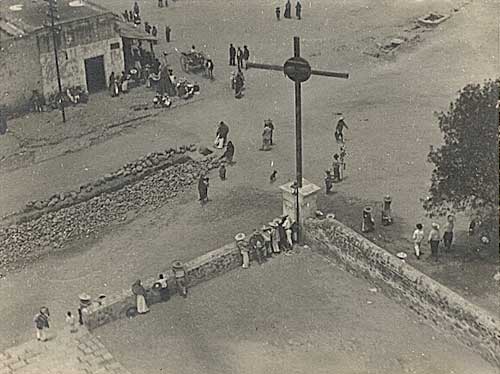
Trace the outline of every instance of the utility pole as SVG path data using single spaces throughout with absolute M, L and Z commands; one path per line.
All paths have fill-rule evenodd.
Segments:
M 59 93 L 59 104 L 62 116 L 63 123 L 67 122 L 66 121 L 65 110 L 64 106 L 62 88 L 60 73 L 58 54 L 58 45 L 56 35 L 61 31 L 60 27 L 55 25 L 56 20 L 59 19 L 57 7 L 57 0 L 44 0 L 48 2 L 48 11 L 47 15 L 49 18 L 50 24 L 46 25 L 51 31 L 54 50 L 55 63 L 56 67 L 56 71 L 58 83 Z

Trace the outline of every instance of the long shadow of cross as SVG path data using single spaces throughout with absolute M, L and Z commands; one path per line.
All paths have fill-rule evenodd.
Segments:
M 302 186 L 302 140 L 301 107 L 301 83 L 307 81 L 311 75 L 325 76 L 330 77 L 348 79 L 350 74 L 316 70 L 311 69 L 309 62 L 300 56 L 300 41 L 299 37 L 294 37 L 294 57 L 289 59 L 282 65 L 276 65 L 253 63 L 248 62 L 246 67 L 267 70 L 283 71 L 286 76 L 295 82 L 295 102 L 296 136 L 296 180 L 294 187 L 296 198 L 296 223 L 300 222 L 299 216 L 300 212 L 299 203 L 299 190 Z M 298 242 L 302 243 L 302 238 L 300 225 L 298 225 Z

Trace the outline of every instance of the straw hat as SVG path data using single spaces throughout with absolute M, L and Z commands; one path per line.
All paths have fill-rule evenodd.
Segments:
M 439 225 L 437 223 L 433 222 L 431 226 L 433 227 L 431 228 L 438 229 L 439 229 Z
M 245 239 L 246 237 L 247 236 L 243 233 L 239 233 L 235 236 L 235 240 L 237 241 L 241 241 Z

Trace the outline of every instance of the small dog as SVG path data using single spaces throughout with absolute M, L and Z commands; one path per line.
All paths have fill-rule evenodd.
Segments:
M 270 176 L 270 183 L 271 183 L 275 182 L 277 177 L 277 172 L 278 174 L 277 170 L 274 170 Z

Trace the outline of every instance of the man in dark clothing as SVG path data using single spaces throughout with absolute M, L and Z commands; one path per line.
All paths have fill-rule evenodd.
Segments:
M 243 52 L 241 48 L 242 47 L 238 47 L 237 50 L 237 56 L 236 54 L 237 61 L 237 65 L 239 70 L 243 68 Z
M 224 141 L 223 142 L 222 146 L 225 147 L 227 142 L 227 138 L 229 131 L 229 129 L 227 125 L 222 121 L 221 121 L 218 126 L 216 134 L 216 137 L 221 139 Z
M 149 34 L 151 33 L 151 27 L 148 22 L 145 22 L 144 26 L 145 28 L 145 32 Z
M 165 34 L 166 42 L 170 42 L 171 32 L 171 28 L 167 25 L 165 28 Z
M 158 0 L 158 7 L 163 7 L 163 0 Z
M 236 50 L 231 42 L 229 49 L 229 65 L 231 66 L 235 66 L 236 64 L 235 60 L 236 56 Z
M 135 2 L 133 7 L 133 11 L 135 15 L 140 16 L 140 11 L 139 6 L 137 2 Z
M 207 202 L 208 200 L 208 194 L 209 178 L 205 176 L 201 175 L 198 184 L 199 197 L 199 201 L 203 204 Z
M 153 26 L 151 32 L 152 36 L 156 37 L 158 32 L 157 28 L 155 27 L 157 26 Z
M 267 119 L 264 123 L 264 126 L 269 128 L 271 130 L 270 137 L 270 144 L 272 147 L 273 143 L 273 136 L 274 130 L 275 128 L 273 123 L 271 119 Z
M 348 129 L 348 128 L 344 120 L 344 117 L 340 117 L 337 123 L 336 128 L 335 137 L 337 142 L 339 142 L 343 143 L 344 142 L 343 133 L 343 128 Z
M 296 15 L 297 19 L 301 20 L 301 9 L 302 7 L 300 1 L 297 1 L 296 5 L 295 9 L 296 7 Z
M 6 116 L 4 110 L 3 111 L 0 107 L 0 135 L 4 135 L 7 131 L 7 121 Z
M 276 17 L 279 22 L 280 19 L 280 7 L 276 7 L 275 10 Z
M 243 60 L 245 68 L 246 69 L 248 69 L 247 65 L 250 55 L 250 53 L 247 46 L 245 44 L 243 51 Z
M 288 18 L 289 20 L 291 17 L 291 5 L 290 0 L 287 0 L 286 4 L 285 5 L 284 18 Z
M 262 264 L 265 260 L 265 253 L 264 255 L 265 247 L 265 240 L 262 234 L 256 229 L 255 229 L 252 235 L 249 240 L 249 244 L 251 248 L 254 252 L 256 256 L 258 264 Z

